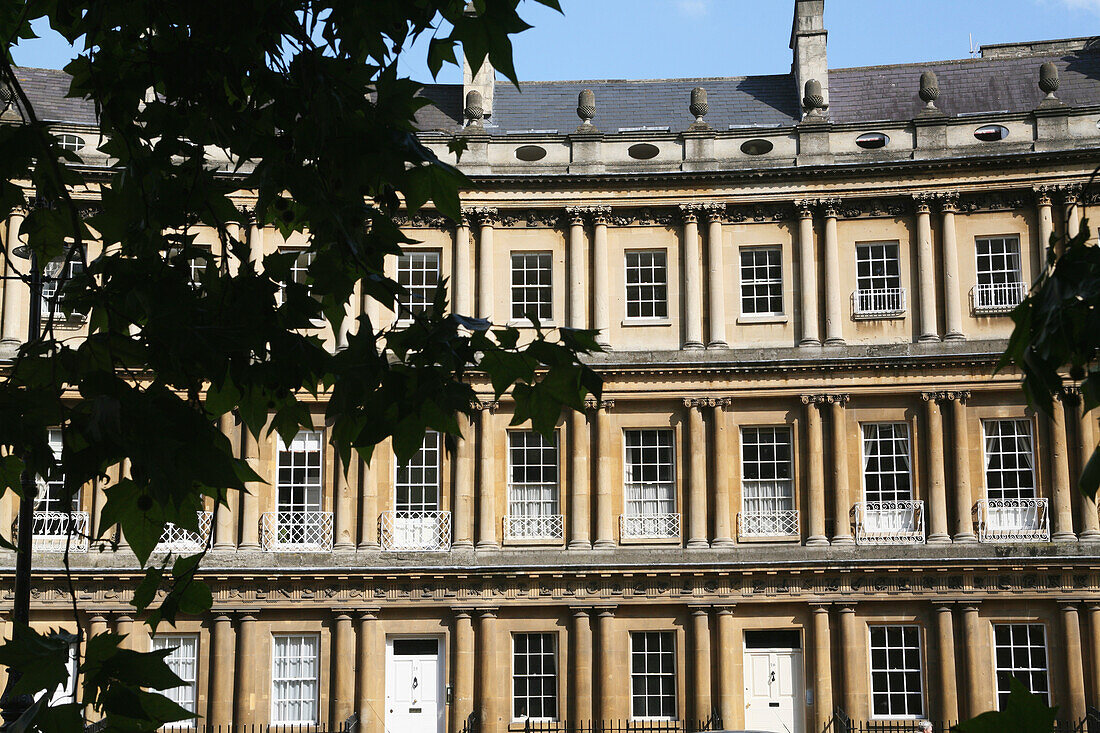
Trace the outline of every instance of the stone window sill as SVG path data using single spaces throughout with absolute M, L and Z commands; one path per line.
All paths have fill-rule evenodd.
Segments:
M 529 320 L 525 319 L 509 320 L 506 325 L 509 327 L 522 329 L 527 328 L 531 329 L 535 328 L 535 324 Z M 539 326 L 543 329 L 553 329 L 558 328 L 557 324 L 552 320 L 548 320 L 540 322 Z
M 757 324 L 773 324 L 788 323 L 789 317 L 784 314 L 777 314 L 775 315 L 742 315 L 737 318 L 737 323 L 746 325 Z
M 638 318 L 636 319 L 625 319 L 620 323 L 624 327 L 629 327 L 672 326 L 672 319 L 646 318 Z

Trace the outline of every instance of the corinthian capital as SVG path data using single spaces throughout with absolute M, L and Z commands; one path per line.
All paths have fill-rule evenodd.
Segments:
M 492 226 L 498 219 L 498 210 L 494 207 L 472 207 L 468 210 L 472 219 L 476 221 L 483 226 Z

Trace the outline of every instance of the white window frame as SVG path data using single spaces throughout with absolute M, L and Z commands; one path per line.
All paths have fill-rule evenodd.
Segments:
M 1031 693 L 1042 695 L 1049 706 L 1050 700 L 1050 657 L 1045 624 L 1032 622 L 1001 622 L 993 624 L 993 654 L 994 676 L 998 709 L 1002 709 L 1002 696 L 1008 696 L 1010 689 L 1001 687 L 1002 673 L 1014 678 L 1017 673 L 1026 673 L 1029 681 L 1019 680 Z M 1006 629 L 1010 637 L 1007 649 L 1011 661 L 1009 666 L 1005 667 L 1000 664 L 1000 649 L 1005 646 L 998 639 L 999 629 Z M 1016 646 L 1015 631 L 1022 628 L 1028 638 L 1023 646 Z M 1043 690 L 1036 690 L 1032 683 L 1036 674 L 1042 674 Z M 1035 650 L 1042 649 L 1043 665 L 1038 667 L 1033 658 Z M 1035 644 L 1031 634 L 1037 628 L 1041 636 L 1041 644 Z M 1017 666 L 1017 655 L 1031 664 L 1024 666 Z
M 634 249 L 624 252 L 624 313 L 626 322 L 668 321 L 669 317 L 669 259 L 667 249 Z M 651 289 L 652 297 L 643 299 L 642 294 L 647 288 Z M 638 280 L 632 284 L 631 279 L 632 270 L 638 273 Z M 664 273 L 664 280 L 657 280 L 656 273 L 662 269 Z M 648 280 L 641 280 L 642 273 L 649 273 L 652 277 Z M 632 304 L 637 308 L 637 315 L 631 315 Z M 632 301 L 631 292 L 632 288 L 636 290 Z M 632 258 L 639 258 L 635 264 L 631 263 Z M 646 257 L 650 258 L 648 262 L 641 262 Z M 663 292 L 663 297 L 657 296 Z
M 197 714 L 199 639 L 197 634 L 159 634 L 151 638 L 151 652 L 175 647 L 172 652 L 165 657 L 165 662 L 174 673 L 183 680 L 184 684 L 172 689 L 160 691 L 163 695 L 190 712 Z M 165 724 L 164 728 L 194 728 L 194 718 Z
M 512 633 L 511 666 L 511 719 L 513 723 L 521 723 L 527 720 L 534 722 L 550 722 L 559 720 L 560 713 L 561 691 L 559 671 L 558 636 L 555 632 L 527 631 Z M 550 660 L 551 672 L 531 673 L 529 663 L 526 674 L 520 675 L 517 671 L 517 660 L 521 654 L 517 648 L 518 637 L 540 637 L 543 644 L 548 642 L 550 647 L 547 653 L 545 645 L 541 651 L 532 653 L 528 645 L 528 650 L 522 653 L 529 661 L 536 657 L 545 665 L 546 659 Z M 554 695 L 532 695 L 528 688 L 528 694 L 521 698 L 516 696 L 516 683 L 520 678 L 530 680 L 553 680 Z M 533 716 L 517 714 L 517 706 L 521 699 L 527 701 L 529 710 L 531 699 L 540 699 L 545 707 L 546 700 L 552 700 L 554 715 Z
M 442 443 L 440 433 L 433 431 L 426 431 L 421 447 L 405 464 L 400 464 L 395 458 L 393 483 L 394 489 L 393 500 L 394 511 L 412 513 L 440 511 L 441 496 L 443 491 L 442 480 Z M 421 491 L 421 501 L 417 502 L 408 501 L 400 502 L 401 491 L 406 491 L 406 499 L 417 491 Z M 434 502 L 427 501 L 427 497 L 434 492 Z M 434 475 L 434 481 L 430 478 Z
M 34 506 L 34 512 L 49 512 L 66 513 L 70 510 L 63 505 L 65 477 L 63 469 L 55 468 L 45 477 L 37 477 L 37 494 Z M 48 433 L 48 441 L 55 460 L 60 462 L 63 449 L 63 434 L 61 428 L 49 428 Z M 71 498 L 71 512 L 79 511 L 80 503 L 80 493 L 79 488 Z
M 785 314 L 783 271 L 783 254 L 782 247 L 777 245 L 741 246 L 738 253 L 738 268 L 740 281 L 739 296 L 740 313 L 748 318 L 781 316 Z M 779 310 L 771 310 L 745 310 L 746 299 L 756 303 L 763 301 L 770 303 L 776 297 L 779 301 Z M 754 274 L 762 269 L 766 271 L 776 265 L 779 269 L 779 278 L 766 277 L 756 278 Z M 746 264 L 745 255 L 757 256 L 765 253 L 769 260 L 762 264 L 756 261 Z M 757 289 L 765 290 L 765 295 L 760 295 Z M 754 289 L 750 295 L 745 292 L 748 288 Z M 747 272 L 753 273 L 754 277 L 746 277 Z M 776 262 L 769 261 L 772 256 L 776 257 Z
M 510 287 L 511 299 L 511 321 L 526 323 L 533 322 L 528 315 L 532 310 L 541 325 L 553 324 L 553 252 L 548 251 L 511 252 L 511 283 Z
M 677 513 L 677 488 L 675 434 L 671 428 L 628 428 L 623 430 L 624 516 L 640 517 Z M 657 460 L 651 463 L 640 461 L 636 466 L 630 462 L 631 436 L 636 436 L 644 440 L 632 449 L 644 451 L 657 451 Z M 636 469 L 656 468 L 658 473 L 667 466 L 668 480 L 647 481 L 634 475 Z M 667 449 L 668 462 L 661 460 L 660 452 Z M 651 442 L 646 440 L 647 434 L 653 434 L 655 439 Z M 652 506 L 656 511 L 646 511 L 647 506 Z M 640 487 L 641 495 L 634 495 L 640 490 L 633 487 Z
M 272 635 L 271 688 L 271 723 L 276 724 L 316 725 L 319 721 L 320 713 L 319 703 L 320 679 L 320 635 L 315 633 L 280 633 Z M 278 677 L 280 640 L 288 643 L 299 642 L 298 650 L 304 650 L 306 641 L 312 648 L 312 659 L 313 675 L 309 677 L 300 673 L 296 676 Z M 303 704 L 311 702 L 301 694 L 312 686 L 312 718 L 281 719 L 280 704 L 288 706 L 295 704 L 301 709 Z M 293 698 L 280 695 L 280 683 L 287 685 L 298 684 L 297 696 Z M 311 658 L 299 653 L 296 657 L 300 668 L 302 661 Z
M 1038 499 L 1039 495 L 1037 484 L 1035 442 L 1032 421 L 1025 418 L 993 418 L 982 420 L 982 439 L 983 473 L 986 500 L 1013 499 Z M 1017 427 L 1026 426 L 1026 435 L 1016 432 L 1013 437 L 1017 440 L 1026 436 L 1029 450 L 1010 453 L 996 453 L 1002 456 L 1012 455 L 1017 456 L 1027 456 L 1029 464 L 1030 487 L 1018 486 L 1010 490 L 1014 495 L 1007 495 L 1003 486 L 997 490 L 1000 495 L 992 496 L 990 482 L 992 456 L 989 451 L 990 443 L 989 427 L 994 424 L 1004 424 L 1011 423 Z M 997 440 L 1002 441 L 1007 439 L 1002 435 L 998 435 Z M 1008 471 L 998 470 L 998 474 L 1008 474 Z M 1029 489 L 1029 494 L 1025 495 L 1023 488 Z
M 794 469 L 794 436 L 790 425 L 747 425 L 741 427 L 739 432 L 740 448 L 741 512 L 754 515 L 763 515 L 770 511 L 778 517 L 780 512 L 793 511 L 797 509 Z M 760 436 L 771 432 L 772 438 L 770 443 L 758 442 L 751 444 L 758 448 L 770 446 L 775 449 L 784 444 L 778 441 L 781 435 L 786 435 L 787 460 L 783 462 L 776 460 L 747 460 L 746 437 L 750 433 Z M 760 478 L 763 473 L 758 470 L 758 478 L 748 478 L 747 470 L 752 464 L 758 467 L 773 466 L 778 477 Z M 785 463 L 787 478 L 778 478 Z M 767 494 L 758 493 L 762 490 L 771 492 Z M 786 493 L 780 493 L 784 488 Z
M 276 458 L 276 504 L 278 514 L 293 514 L 323 511 L 324 468 L 324 447 L 323 430 L 301 430 L 288 447 L 279 436 Z M 306 476 L 305 480 L 300 480 L 292 474 L 304 469 Z M 289 493 L 291 501 L 284 501 L 284 491 Z M 284 471 L 290 473 L 290 480 L 284 480 Z
M 926 703 L 924 689 L 924 665 L 922 631 L 920 626 L 913 624 L 896 623 L 898 624 L 874 624 L 868 626 L 869 669 L 870 673 L 869 697 L 871 720 L 900 720 L 921 719 L 925 717 Z M 884 714 L 876 712 L 876 696 L 884 694 L 890 696 L 891 690 L 882 691 L 876 690 L 876 673 L 886 674 L 888 681 L 889 675 L 899 673 L 906 675 L 906 679 L 913 679 L 909 676 L 915 674 L 917 683 L 916 693 L 920 700 L 920 710 L 916 712 L 909 712 L 909 696 L 915 693 L 907 688 L 902 693 L 905 697 L 905 713 L 895 713 L 891 705 L 890 711 Z M 915 635 L 915 646 L 907 646 L 903 638 L 903 644 L 900 648 L 904 657 L 906 651 L 916 651 L 918 667 L 914 669 L 906 664 L 900 669 L 892 668 L 890 660 L 892 648 L 890 644 L 890 630 L 901 629 L 903 634 L 907 631 L 912 631 Z M 875 651 L 880 648 L 885 649 L 887 658 L 887 666 L 883 669 L 876 668 Z M 885 629 L 886 639 L 886 646 L 882 647 L 875 646 L 874 639 L 877 629 Z
M 277 305 L 281 306 L 285 301 L 285 293 L 287 285 L 291 283 L 303 285 L 311 292 L 310 286 L 306 281 L 308 274 L 308 269 L 314 260 L 316 253 L 312 250 L 299 247 L 286 247 L 277 250 L 278 254 L 294 254 L 295 258 L 290 267 L 289 274 L 289 281 L 280 283 L 276 295 Z
M 1007 290 L 1018 289 L 1018 294 L 1021 299 L 1025 293 L 1025 283 L 1023 277 L 1023 253 L 1020 235 L 992 235 L 975 237 L 975 288 L 973 292 L 973 308 L 977 314 L 1008 313 L 1015 307 L 1016 303 L 981 302 L 981 293 L 983 288 L 995 288 L 1000 287 Z M 992 252 L 994 243 L 999 243 L 1000 252 Z M 981 252 L 983 245 L 989 249 L 985 254 Z M 983 268 L 983 258 L 987 266 Z
M 560 514 L 560 455 L 558 434 L 556 430 L 552 441 L 548 441 L 538 432 L 525 430 L 521 431 L 508 431 L 508 514 L 512 516 L 529 517 L 552 516 Z M 538 473 L 543 479 L 551 478 L 553 480 L 531 481 L 516 481 L 517 471 Z M 532 463 L 517 463 L 517 457 L 528 457 L 532 455 L 543 458 Z M 545 457 L 548 452 L 552 460 L 548 462 Z M 517 444 L 521 439 L 525 444 Z
M 909 424 L 903 421 L 861 423 L 861 456 L 863 500 L 867 502 L 901 502 L 914 501 L 912 446 L 910 438 Z M 872 472 L 882 477 L 895 477 L 895 486 L 898 477 L 905 476 L 905 490 L 903 495 L 895 487 L 888 498 L 882 492 L 875 496 L 870 496 L 868 488 L 868 478 Z M 888 457 L 895 460 L 904 459 L 906 471 L 883 471 L 871 472 L 868 463 L 872 457 L 881 458 Z M 888 445 L 896 446 L 899 442 L 904 445 L 904 454 L 892 453 L 888 456 L 880 452 L 874 457 L 869 450 L 869 441 L 875 441 L 879 446 Z M 891 437 L 882 437 L 881 432 L 885 427 L 896 431 L 900 428 L 901 434 L 896 433 Z M 868 435 L 869 431 L 877 432 L 874 436 Z
M 664 721 L 677 719 L 679 707 L 677 684 L 678 665 L 676 632 L 665 630 L 630 631 L 630 654 L 629 658 L 630 670 L 630 721 Z M 672 710 L 670 715 L 635 715 L 636 697 L 634 688 L 635 678 L 640 678 L 644 681 L 654 675 L 663 680 L 671 682 L 669 695 L 664 694 L 664 689 L 659 697 L 643 693 L 640 697 L 647 702 L 642 703 L 648 714 L 649 699 L 656 699 L 660 701 L 659 705 L 663 708 L 665 699 L 671 696 Z M 659 664 L 662 658 L 667 657 L 671 659 L 671 671 L 666 673 L 659 669 L 653 673 L 648 669 L 648 658 L 656 656 Z M 636 654 L 644 654 L 647 659 L 644 672 L 638 673 L 634 672 L 634 663 Z M 647 638 L 646 650 L 639 652 L 635 649 L 635 640 L 638 636 Z M 652 636 L 661 639 L 661 649 L 651 651 L 648 647 L 648 641 Z M 668 648 L 664 648 L 667 641 Z
M 78 253 L 69 258 L 67 250 L 63 255 L 48 262 L 43 269 L 43 280 L 41 286 L 41 314 L 43 318 L 52 317 L 58 319 L 67 317 L 64 312 L 64 295 L 54 298 L 60 287 L 67 286 L 71 279 L 84 271 L 84 264 L 83 259 Z M 64 285 L 58 281 L 62 275 L 67 269 L 67 274 Z M 84 314 L 73 312 L 72 317 L 82 319 Z
M 905 296 L 901 276 L 900 242 L 896 241 L 856 242 L 856 289 L 853 313 L 855 318 L 863 319 L 896 318 L 904 315 L 906 309 Z
M 395 280 L 405 288 L 406 292 L 398 295 L 395 304 L 396 320 L 401 323 L 411 322 L 415 317 L 430 310 L 442 278 L 442 252 L 437 249 L 410 249 L 402 252 L 397 258 Z M 415 276 L 419 276 L 419 283 Z

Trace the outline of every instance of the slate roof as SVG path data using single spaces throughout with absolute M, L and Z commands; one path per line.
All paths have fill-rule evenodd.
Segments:
M 86 100 L 66 98 L 69 88 L 69 76 L 64 71 L 27 67 L 17 67 L 16 72 L 17 78 L 32 104 L 39 119 L 51 122 L 64 122 L 93 125 L 97 122 L 93 105 Z

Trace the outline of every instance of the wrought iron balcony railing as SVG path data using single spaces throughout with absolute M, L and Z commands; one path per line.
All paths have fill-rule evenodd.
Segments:
M 287 511 L 285 512 L 266 512 L 261 515 L 261 546 L 264 551 L 272 552 L 283 551 L 301 551 L 328 552 L 332 550 L 333 534 L 332 513 L 321 511 Z
M 902 288 L 884 288 L 880 289 L 858 290 L 852 294 L 853 308 L 853 318 L 860 319 L 890 318 L 904 315 L 907 309 L 906 298 L 906 290 Z
M 924 501 L 907 501 L 881 501 L 856 503 L 853 510 L 856 528 L 856 543 L 860 545 L 894 545 L 923 544 L 925 540 L 924 515 Z
M 1011 311 L 1023 300 L 1027 293 L 1027 285 L 1022 282 L 1007 283 L 977 284 L 972 291 L 972 306 L 975 314 L 987 314 L 1006 313 Z
M 976 506 L 980 541 L 992 543 L 1009 542 L 1045 542 L 1050 540 L 1048 509 L 1048 500 L 1044 498 L 1025 498 L 1021 499 L 992 499 L 979 501 Z
M 43 552 L 63 552 L 68 548 L 70 552 L 87 553 L 89 545 L 89 513 L 81 511 L 65 512 L 46 511 L 33 513 L 32 542 L 34 551 Z
M 564 538 L 564 520 L 563 515 L 556 514 L 552 515 L 508 515 L 504 517 L 504 533 L 505 539 L 516 540 L 560 540 Z
M 444 552 L 449 550 L 451 545 L 451 514 L 446 511 L 386 511 L 380 515 L 380 547 L 382 551 L 399 551 Z
M 626 514 L 620 515 L 620 537 L 625 540 L 644 539 L 665 539 L 678 538 L 680 534 L 680 513 L 660 513 L 658 514 L 640 514 L 636 515 Z
M 199 552 L 207 546 L 211 532 L 212 512 L 197 511 L 199 532 L 187 530 L 172 523 L 166 525 L 160 541 L 154 550 L 158 552 Z
M 794 537 L 799 535 L 799 514 L 797 509 L 781 510 L 750 512 L 743 511 L 738 513 L 738 537 Z

